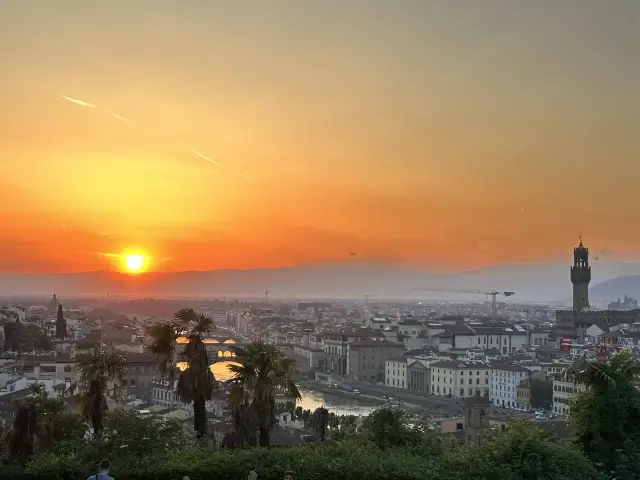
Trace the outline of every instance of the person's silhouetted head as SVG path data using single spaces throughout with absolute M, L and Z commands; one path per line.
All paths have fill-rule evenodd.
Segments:
M 284 480 L 294 480 L 294 477 L 293 472 L 289 471 L 286 471 L 284 476 Z
M 101 460 L 100 462 L 99 469 L 100 467 L 100 472 L 106 474 L 109 472 L 110 468 L 111 465 L 109 460 L 105 458 L 106 459 Z

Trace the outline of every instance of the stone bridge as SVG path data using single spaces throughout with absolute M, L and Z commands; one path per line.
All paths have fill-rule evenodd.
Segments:
M 227 335 L 220 336 L 209 336 L 203 339 L 203 343 L 205 343 L 211 364 L 210 369 L 217 380 L 224 381 L 229 379 L 233 374 L 229 371 L 229 366 L 237 363 L 233 361 L 235 354 L 230 347 L 233 346 L 243 346 L 237 339 Z M 188 366 L 187 362 L 177 362 L 176 365 L 181 371 L 187 370 Z M 178 337 L 175 341 L 179 344 L 184 344 L 188 343 L 188 338 L 184 337 Z

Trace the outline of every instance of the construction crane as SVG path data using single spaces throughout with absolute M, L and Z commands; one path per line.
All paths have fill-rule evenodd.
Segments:
M 502 295 L 505 297 L 509 297 L 515 294 L 515 292 L 507 291 L 500 292 L 495 290 L 487 291 L 480 290 L 474 289 L 458 289 L 436 288 L 414 288 L 413 291 L 437 292 L 444 293 L 453 293 L 474 294 L 478 294 L 491 296 L 491 315 L 494 320 L 497 319 L 497 301 L 496 299 L 498 295 Z

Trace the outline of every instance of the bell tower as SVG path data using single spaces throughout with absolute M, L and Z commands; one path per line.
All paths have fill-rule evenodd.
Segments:
M 588 258 L 589 252 L 587 248 L 583 245 L 582 239 L 580 236 L 580 243 L 578 247 L 574 249 L 574 260 L 573 265 L 570 270 L 570 275 L 573 286 L 573 310 L 578 312 L 588 310 L 590 306 L 589 304 L 588 291 L 591 278 L 591 269 Z

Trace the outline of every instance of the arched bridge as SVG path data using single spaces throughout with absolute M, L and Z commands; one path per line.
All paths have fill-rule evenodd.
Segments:
M 226 336 L 221 336 L 215 337 L 211 336 L 203 339 L 203 342 L 206 346 L 211 364 L 210 369 L 217 380 L 222 381 L 230 379 L 233 375 L 229 370 L 229 366 L 237 363 L 233 361 L 235 354 L 230 348 L 232 346 L 241 346 L 242 344 L 232 337 Z M 187 370 L 188 366 L 187 362 L 177 362 L 176 365 L 181 371 Z M 187 337 L 178 337 L 175 341 L 179 344 L 185 344 L 189 341 Z

